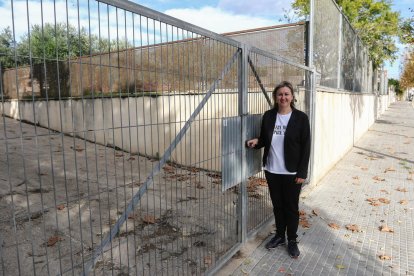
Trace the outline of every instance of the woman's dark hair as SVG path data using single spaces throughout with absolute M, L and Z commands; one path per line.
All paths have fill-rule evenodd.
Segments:
M 292 84 L 288 81 L 283 81 L 277 85 L 273 91 L 272 94 L 274 102 L 274 108 L 278 109 L 278 105 L 276 99 L 277 91 L 282 88 L 285 87 L 289 88 L 290 92 L 291 91 L 293 98 L 290 104 L 290 105 L 293 110 L 295 107 L 295 103 L 293 102 L 297 101 L 295 99 L 294 90 Z

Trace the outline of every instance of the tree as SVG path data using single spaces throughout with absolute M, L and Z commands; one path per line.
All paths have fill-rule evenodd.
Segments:
M 402 20 L 400 27 L 401 32 L 400 33 L 400 40 L 404 43 L 414 45 L 414 9 L 410 8 L 411 13 L 413 13 L 412 17 Z
M 73 26 L 62 23 L 52 24 L 47 22 L 43 27 L 40 25 L 33 25 L 29 34 L 25 34 L 21 39 L 17 47 L 18 54 L 23 64 L 29 64 L 32 57 L 32 64 L 43 63 L 44 59 L 48 60 L 56 60 L 63 61 L 74 57 L 85 56 L 98 53 L 104 53 L 109 51 L 113 52 L 131 47 L 131 44 L 123 39 L 109 41 L 108 39 L 103 38 L 99 39 L 96 35 L 91 35 L 83 28 L 79 29 Z
M 400 79 L 401 87 L 405 89 L 414 87 L 414 50 L 412 50 L 410 54 L 408 54 L 404 63 L 403 68 L 403 72 Z
M 347 17 L 354 29 L 357 31 L 358 35 L 367 47 L 371 58 L 376 68 L 382 65 L 385 60 L 389 60 L 394 61 L 398 50 L 395 44 L 393 37 L 398 35 L 399 31 L 398 26 L 400 20 L 399 13 L 391 10 L 391 0 L 336 0 L 337 4 L 341 7 L 343 12 Z M 310 11 L 309 0 L 295 0 L 292 5 L 297 15 L 302 16 L 308 16 Z
M 65 60 L 70 57 L 74 57 L 89 54 L 90 50 L 89 36 L 83 27 L 79 32 L 75 27 L 70 25 L 68 26 L 63 23 L 54 24 L 46 23 L 43 28 L 39 25 L 33 25 L 30 34 L 24 35 L 18 45 L 18 53 L 24 63 L 29 64 L 31 57 L 34 64 L 43 62 L 43 58 L 55 60 Z
M 388 80 L 388 84 L 389 86 L 393 86 L 396 94 L 398 95 L 396 96 L 400 96 L 404 93 L 403 92 L 400 86 L 400 81 L 399 81 L 395 79 L 392 78 Z
M 7 68 L 12 67 L 15 65 L 14 60 L 14 52 L 13 50 L 14 42 L 13 38 L 12 33 L 9 27 L 3 29 L 0 34 L 0 59 L 1 67 L 3 68 Z

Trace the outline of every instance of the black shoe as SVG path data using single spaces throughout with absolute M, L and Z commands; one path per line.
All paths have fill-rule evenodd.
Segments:
M 297 241 L 293 240 L 289 241 L 288 242 L 288 253 L 291 258 L 295 258 L 296 260 L 300 254 L 300 253 L 299 249 L 297 245 Z
M 285 243 L 285 239 L 284 237 L 280 237 L 275 235 L 265 246 L 266 249 L 272 249 L 278 247 L 280 245 L 284 245 Z

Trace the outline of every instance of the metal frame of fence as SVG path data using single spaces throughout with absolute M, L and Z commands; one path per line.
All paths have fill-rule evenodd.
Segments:
M 321 75 L 321 85 L 354 92 L 373 92 L 386 90 L 386 78 L 382 72 L 378 81 L 362 44 L 347 20 L 341 14 L 337 17 L 339 24 L 332 37 L 321 43 L 317 11 L 313 0 L 307 32 L 307 67 L 297 60 L 303 60 L 302 55 L 295 61 L 236 41 L 125 0 L 88 1 L 83 4 L 67 1 L 63 7 L 54 1 L 52 6 L 26 0 L 25 10 L 28 36 L 32 32 L 31 21 L 38 22 L 31 14 L 40 14 L 39 28 L 42 40 L 47 40 L 45 30 L 48 22 L 57 31 L 60 23 L 66 26 L 62 45 L 55 36 L 52 44 L 66 47 L 68 56 L 61 57 L 58 50 L 48 57 L 45 48 L 35 52 L 34 40 L 28 40 L 28 53 L 14 46 L 11 52 L 1 54 L 12 58 L 14 66 L 1 72 L 1 130 L 0 227 L 0 270 L 3 274 L 64 275 L 70 274 L 99 275 L 114 272 L 139 275 L 154 274 L 214 274 L 251 237 L 273 217 L 271 204 L 263 174 L 248 175 L 247 149 L 243 146 L 251 127 L 247 116 L 265 112 L 272 105 L 271 92 L 281 80 L 290 80 L 295 88 L 297 107 L 307 113 L 314 123 L 315 64 Z M 240 145 L 231 152 L 222 153 L 223 121 L 236 116 L 240 121 L 240 132 L 226 138 Z M 229 168 L 240 174 L 241 183 L 222 192 L 221 159 L 229 156 Z M 15 2 L 11 1 L 11 10 L 13 41 L 17 39 Z M 324 17 L 330 8 L 339 10 L 334 1 L 331 5 L 323 9 Z M 351 46 L 345 48 L 343 41 L 349 41 Z M 52 21 L 43 14 L 52 14 Z
M 384 71 L 380 70 L 373 71 L 372 61 L 369 59 L 367 49 L 346 17 L 335 1 L 331 0 L 318 0 L 316 4 L 314 15 L 314 34 L 312 37 L 314 45 L 313 55 L 315 62 L 316 71 L 320 74 L 319 85 L 344 91 L 381 94 L 387 94 L 387 85 L 381 80 L 387 77 L 384 75 Z
M 62 58 L 56 52 L 54 57 L 47 57 L 45 47 L 41 56 L 34 55 L 34 47 L 29 40 L 29 56 L 24 56 L 13 47 L 14 69 L 7 69 L 17 99 L 6 99 L 2 77 L 1 94 L 2 125 L 1 136 L 2 163 L 0 188 L 1 232 L 0 270 L 3 274 L 62 275 L 72 274 L 99 275 L 113 272 L 139 275 L 154 274 L 212 274 L 234 254 L 247 239 L 272 217 L 272 210 L 263 175 L 247 175 L 246 148 L 242 146 L 234 153 L 242 158 L 241 183 L 223 192 L 221 188 L 221 126 L 224 118 L 238 116 L 241 121 L 240 139 L 233 142 L 243 144 L 247 138 L 248 114 L 261 114 L 271 106 L 271 92 L 278 82 L 288 79 L 294 83 L 298 107 L 311 115 L 314 87 L 313 74 L 310 68 L 133 3 L 121 0 L 102 0 L 98 2 L 88 1 L 81 6 L 78 2 L 59 8 L 55 0 L 52 6 L 40 6 L 42 38 L 47 19 L 42 15 L 52 12 L 54 31 L 62 19 L 66 24 L 65 42 L 68 50 L 78 47 L 83 56 Z M 89 47 L 86 52 L 70 36 L 69 24 L 74 24 L 79 38 L 83 35 L 82 26 L 86 25 Z M 18 71 L 22 59 L 28 60 L 30 83 L 21 83 Z M 32 2 L 26 1 L 26 21 L 30 33 L 31 27 Z M 16 41 L 14 1 L 11 6 L 13 36 Z M 97 53 L 92 50 L 93 39 L 100 42 Z M 111 45 L 104 49 L 101 42 Z M 94 39 L 93 31 L 99 33 Z

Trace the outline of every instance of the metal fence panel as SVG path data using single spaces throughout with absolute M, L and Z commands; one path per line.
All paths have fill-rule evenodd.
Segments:
M 314 46 L 314 51 L 313 55 L 314 59 L 314 65 L 317 72 L 321 74 L 320 85 L 334 88 L 338 88 L 338 80 L 340 72 L 339 64 L 342 50 L 341 26 L 343 26 L 340 13 L 336 6 L 332 2 L 332 0 L 322 0 L 318 1 L 315 1 L 314 32 L 313 40 Z
M 56 1 L 43 5 L 42 1 L 27 1 L 24 10 L 16 0 L 10 3 L 10 25 L 14 42 L 7 53 L 0 53 L 11 62 L 1 68 L 1 109 L 2 115 L 0 137 L 0 222 L 2 247 L 0 257 L 0 270 L 5 275 L 103 274 L 111 273 L 145 275 L 165 274 L 170 275 L 202 274 L 214 268 L 225 255 L 241 244 L 240 198 L 248 195 L 248 231 L 256 229 L 271 216 L 270 204 L 262 173 L 249 178 L 246 193 L 238 185 L 226 191 L 221 191 L 222 175 L 222 118 L 245 115 L 238 109 L 241 80 L 238 73 L 242 48 L 239 42 L 126 1 L 105 1 L 62 2 Z M 269 95 L 274 85 L 284 79 L 294 82 L 299 108 L 308 112 L 307 67 L 257 50 L 249 52 L 251 68 L 248 75 L 249 113 L 258 117 L 269 108 Z M 25 17 L 27 43 L 20 47 L 22 33 L 16 26 L 17 11 Z M 257 129 L 258 121 L 247 121 L 252 129 Z
M 341 79 L 340 88 L 346 90 L 350 91 L 354 91 L 354 82 L 356 62 L 355 61 L 356 51 L 355 47 L 356 47 L 357 36 L 352 28 L 347 22 L 345 18 L 343 20 L 344 23 L 342 29 L 342 44 L 341 67 L 340 69 L 341 73 Z
M 222 190 L 224 191 L 233 187 L 242 182 L 242 149 L 245 145 L 237 142 L 241 140 L 241 117 L 237 116 L 238 117 L 223 118 L 222 123 L 222 132 L 223 136 L 222 141 L 222 153 L 223 155 L 221 160 L 222 182 Z M 262 170 L 262 150 L 247 149 L 246 154 L 246 158 L 248 162 L 246 165 L 246 173 L 248 177 L 252 176 L 258 173 Z M 260 136 L 261 114 L 247 115 L 247 126 L 246 135 L 249 139 Z
M 224 34 L 225 35 L 243 43 L 263 50 L 269 53 L 281 56 L 300 64 L 305 64 L 306 42 L 305 43 L 306 25 L 303 21 L 303 23 L 290 24 L 260 28 Z
M 314 30 L 313 40 L 314 46 L 314 50 L 313 54 L 316 70 L 320 76 L 320 80 L 319 85 L 351 92 L 374 93 L 382 93 L 381 88 L 377 84 L 382 78 L 386 78 L 385 72 L 381 70 L 377 76 L 373 73 L 374 68 L 368 54 L 368 49 L 362 42 L 346 17 L 336 3 L 332 0 L 315 1 Z

